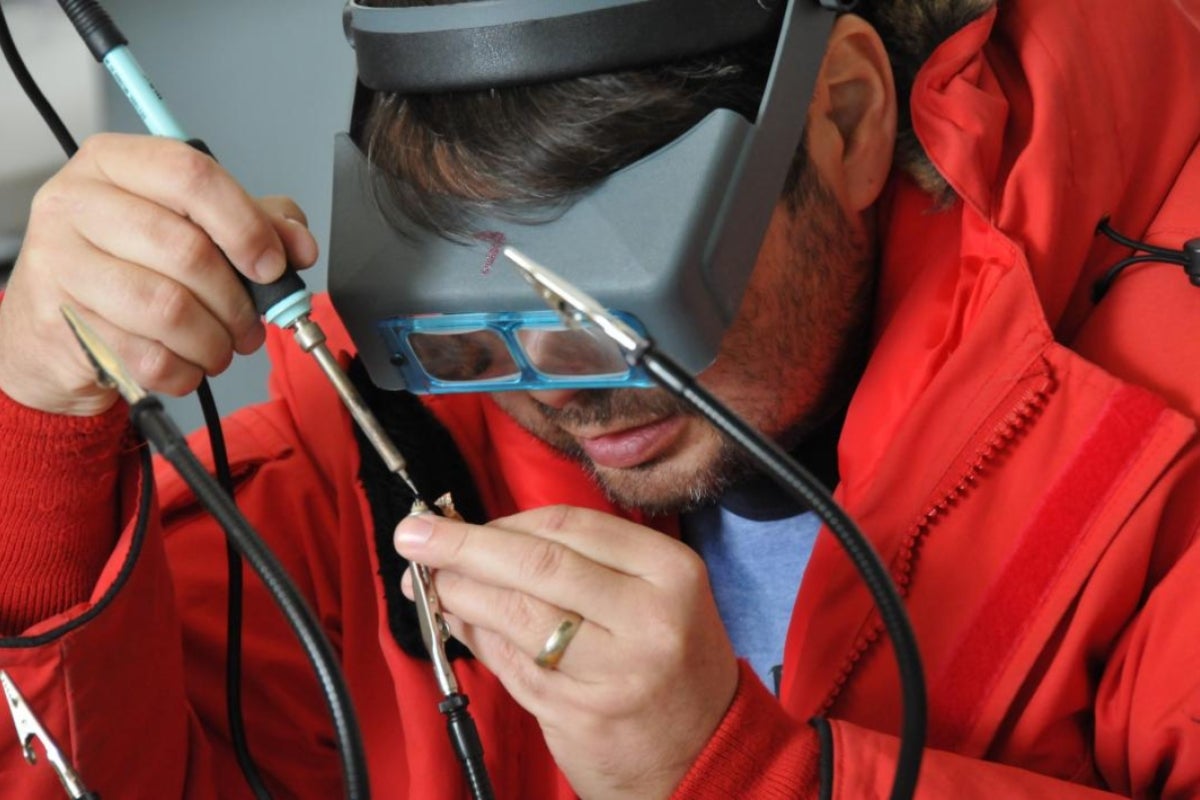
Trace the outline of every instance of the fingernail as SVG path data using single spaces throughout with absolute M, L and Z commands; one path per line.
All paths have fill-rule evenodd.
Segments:
M 279 277 L 286 268 L 286 261 L 282 253 L 271 247 L 258 260 L 253 267 L 254 277 L 257 282 L 268 283 Z
M 397 526 L 394 539 L 394 545 L 398 551 L 409 547 L 419 546 L 428 541 L 432 534 L 433 528 L 433 522 L 428 515 L 421 514 L 407 517 Z

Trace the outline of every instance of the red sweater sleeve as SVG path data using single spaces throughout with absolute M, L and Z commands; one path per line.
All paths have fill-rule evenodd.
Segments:
M 0 636 L 18 635 L 29 626 L 87 600 L 115 544 L 118 532 L 116 489 L 119 455 L 129 429 L 123 402 L 97 417 L 72 417 L 45 413 L 22 406 L 0 392 L 0 521 Z
M 721 723 L 683 781 L 673 794 L 673 798 L 719 798 L 740 797 L 758 800 L 816 800 L 819 791 L 820 753 L 817 731 L 809 724 L 790 717 L 757 678 L 747 663 L 742 660 L 738 688 L 733 701 Z

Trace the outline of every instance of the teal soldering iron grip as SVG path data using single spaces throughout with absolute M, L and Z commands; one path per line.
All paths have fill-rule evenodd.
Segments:
M 150 133 L 186 141 L 192 146 L 213 158 L 212 152 L 201 140 L 190 138 L 179 124 L 133 55 L 124 36 L 101 7 L 93 0 L 58 0 L 61 6 L 95 58 L 102 63 L 125 94 Z M 294 270 L 290 269 L 271 284 L 255 284 L 238 271 L 238 276 L 250 294 L 259 313 L 269 323 L 286 329 L 311 312 L 311 295 L 304 282 Z

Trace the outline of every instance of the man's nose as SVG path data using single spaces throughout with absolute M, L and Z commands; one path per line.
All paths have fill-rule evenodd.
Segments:
M 555 409 L 562 409 L 579 393 L 580 389 L 548 389 L 546 390 L 532 390 L 527 393 L 532 399 L 539 403 Z

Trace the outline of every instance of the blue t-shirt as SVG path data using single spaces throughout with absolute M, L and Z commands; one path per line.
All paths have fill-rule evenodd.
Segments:
M 683 515 L 683 539 L 700 554 L 706 565 L 716 604 L 737 655 L 747 660 L 767 687 L 777 694 L 782 662 L 783 648 L 798 589 L 822 523 L 814 513 L 802 508 L 776 488 L 761 482 L 731 491 L 717 504 Z

